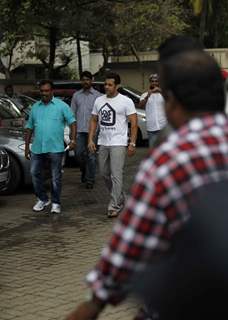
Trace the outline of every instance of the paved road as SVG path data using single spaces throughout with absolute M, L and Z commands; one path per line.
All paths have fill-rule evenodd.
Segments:
M 22 320 L 62 320 L 75 306 L 79 302 L 83 300 L 87 292 L 83 279 L 86 274 L 95 263 L 102 247 L 110 235 L 114 221 L 105 217 L 108 195 L 102 180 L 98 177 L 95 190 L 86 190 L 80 183 L 80 176 L 78 168 L 66 168 L 64 173 L 62 201 L 63 213 L 58 216 L 48 214 L 48 211 L 37 215 L 31 211 L 35 199 L 31 187 L 20 190 L 15 196 L 0 196 L 0 320 L 7 320 L 13 319 Z M 136 306 L 134 300 L 130 300 L 117 307 L 108 307 L 99 319 L 119 320 L 132 319 Z M 125 190 L 128 191 L 140 161 L 148 151 L 144 148 L 138 148 L 136 157 L 127 160 L 125 179 Z

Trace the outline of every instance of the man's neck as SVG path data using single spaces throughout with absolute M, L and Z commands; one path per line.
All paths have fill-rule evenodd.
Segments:
M 117 96 L 119 92 L 117 90 L 115 93 L 111 94 L 107 94 L 105 95 L 109 98 L 113 98 Z
M 89 92 L 90 91 L 92 87 L 88 87 L 90 88 L 83 88 L 84 93 L 85 92 Z

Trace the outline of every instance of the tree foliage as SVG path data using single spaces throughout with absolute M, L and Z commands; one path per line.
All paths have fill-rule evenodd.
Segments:
M 57 48 L 61 39 L 66 38 L 74 40 L 79 44 L 81 40 L 89 40 L 91 49 L 102 49 L 105 65 L 110 55 L 134 54 L 137 58 L 137 52 L 155 49 L 165 38 L 173 34 L 185 33 L 200 37 L 206 46 L 214 47 L 215 46 L 222 47 L 228 45 L 228 0 L 212 0 L 123 0 L 54 0 L 50 1 L 42 0 L 0 0 L 0 69 L 10 76 L 10 66 L 15 48 L 21 42 L 23 50 L 23 42 L 30 40 L 39 39 L 36 54 L 48 72 L 49 77 L 54 77 L 58 71 L 68 65 L 72 57 L 63 54 L 58 60 L 63 62 L 56 67 Z M 80 70 L 83 68 L 80 58 L 80 50 L 78 51 Z M 3 64 L 7 59 L 8 65 Z

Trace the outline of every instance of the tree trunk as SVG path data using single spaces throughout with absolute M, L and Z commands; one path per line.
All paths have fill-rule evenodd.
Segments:
M 53 27 L 49 29 L 49 42 L 50 46 L 49 55 L 48 72 L 49 78 L 52 79 L 54 78 L 54 68 L 56 52 L 57 38 L 57 29 Z
M 83 70 L 82 57 L 81 51 L 80 40 L 79 36 L 78 35 L 76 39 L 77 46 L 77 50 L 78 64 L 78 71 L 80 78 Z
M 109 52 L 107 46 L 105 42 L 103 45 L 102 51 L 102 55 L 104 60 L 103 62 L 103 66 L 102 69 L 105 70 L 108 63 Z
M 9 69 L 8 68 L 7 69 L 0 58 L 0 71 L 4 73 L 6 79 L 9 80 L 11 79 L 11 74 Z
M 199 37 L 202 42 L 203 44 L 205 39 L 206 26 L 206 22 L 208 10 L 208 0 L 203 0 L 202 12 L 201 15 L 200 24 Z

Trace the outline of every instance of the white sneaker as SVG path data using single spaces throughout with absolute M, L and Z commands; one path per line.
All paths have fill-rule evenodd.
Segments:
M 33 211 L 38 212 L 42 211 L 46 207 L 50 204 L 50 200 L 44 201 L 43 201 L 39 199 L 38 199 L 37 203 L 33 206 Z
M 61 208 L 60 204 L 52 203 L 51 213 L 61 213 Z

